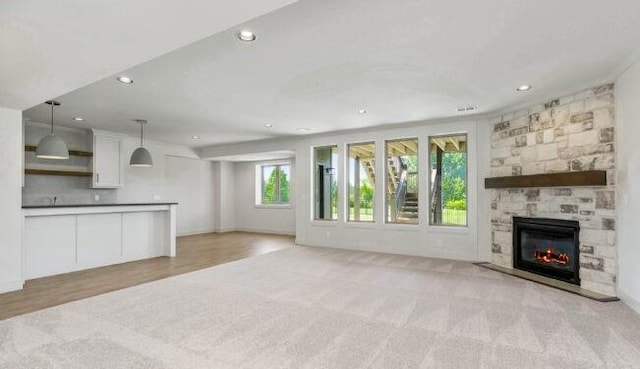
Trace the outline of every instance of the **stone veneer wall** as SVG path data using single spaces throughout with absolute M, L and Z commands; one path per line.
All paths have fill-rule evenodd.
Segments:
M 615 117 L 614 84 L 607 84 L 511 113 L 492 118 L 493 132 L 491 138 L 491 176 L 512 176 L 557 172 L 589 170 L 607 170 L 608 185 L 599 187 L 537 188 L 492 190 L 491 216 L 492 230 L 492 263 L 509 268 L 513 268 L 512 243 L 512 216 L 518 216 L 578 220 L 580 224 L 580 275 L 582 288 L 612 295 L 616 293 L 617 254 L 616 247 L 615 172 Z

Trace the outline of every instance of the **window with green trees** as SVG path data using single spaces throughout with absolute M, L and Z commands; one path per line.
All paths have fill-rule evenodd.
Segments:
M 446 136 L 430 137 L 429 163 L 430 167 L 429 177 L 430 181 L 430 224 L 452 226 L 467 226 L 467 136 L 459 134 Z
M 278 165 L 262 165 L 261 168 L 262 187 L 261 192 L 261 199 L 260 203 L 263 205 L 288 205 L 290 202 L 290 165 L 286 164 Z
M 385 141 L 385 146 L 386 160 L 385 164 L 386 174 L 385 178 L 386 212 L 386 223 L 419 224 L 419 189 L 418 142 L 418 138 L 409 138 Z
M 338 206 L 338 148 L 335 144 L 330 146 L 316 147 L 314 149 L 314 208 L 314 220 L 324 220 L 333 221 L 337 220 Z
M 370 222 L 374 221 L 373 213 L 374 205 L 375 171 L 375 142 L 366 143 L 352 144 L 348 145 L 349 160 L 348 169 L 349 180 L 348 197 L 348 207 L 349 211 L 348 216 L 348 221 Z

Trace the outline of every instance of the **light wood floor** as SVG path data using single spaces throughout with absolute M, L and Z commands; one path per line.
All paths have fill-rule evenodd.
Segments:
M 293 246 L 294 238 L 290 236 L 235 232 L 221 234 L 213 233 L 191 236 L 179 237 L 177 241 L 177 256 L 173 258 L 162 257 L 104 267 L 27 281 L 23 290 L 0 295 L 0 320 L 120 289 L 225 263 Z

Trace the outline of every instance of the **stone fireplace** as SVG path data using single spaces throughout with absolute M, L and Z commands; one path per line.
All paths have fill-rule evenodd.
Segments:
M 497 116 L 491 120 L 493 130 L 491 138 L 491 177 L 516 176 L 592 170 L 607 170 L 607 185 L 603 186 L 509 188 L 492 190 L 491 211 L 492 263 L 507 268 L 514 268 L 514 248 L 514 218 L 550 219 L 573 222 L 579 228 L 578 250 L 568 261 L 575 270 L 574 283 L 578 282 L 585 289 L 609 295 L 616 296 L 617 251 L 616 247 L 615 174 L 615 117 L 614 84 L 608 84 L 579 92 L 572 95 L 554 99 L 542 104 Z M 543 246 L 538 257 L 552 260 L 554 269 L 568 269 L 561 264 L 566 255 L 555 246 L 550 253 Z M 536 234 L 530 235 L 530 239 L 535 239 Z M 563 245 L 566 240 L 558 239 Z

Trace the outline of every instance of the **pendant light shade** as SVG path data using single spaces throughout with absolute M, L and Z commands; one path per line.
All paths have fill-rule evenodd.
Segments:
M 54 135 L 53 128 L 53 113 L 54 107 L 61 104 L 57 101 L 48 101 L 45 103 L 51 106 L 51 130 L 50 134 L 43 138 L 39 143 L 36 150 L 36 157 L 43 159 L 52 159 L 63 160 L 69 158 L 69 152 L 67 146 L 62 139 Z
M 141 125 L 140 126 L 141 131 L 140 138 L 141 142 L 139 147 L 132 153 L 130 160 L 130 166 L 137 167 L 152 167 L 154 162 L 150 153 L 147 149 L 143 147 L 143 131 L 144 127 L 147 123 L 147 120 L 138 119 L 134 121 Z
M 42 139 L 39 143 L 36 150 L 36 157 L 43 159 L 57 159 L 61 160 L 69 158 L 69 152 L 67 147 L 63 140 L 57 136 L 52 133 Z
M 147 149 L 143 147 L 138 147 L 133 153 L 130 160 L 130 165 L 140 167 L 149 167 L 153 166 L 153 160 L 151 155 Z

